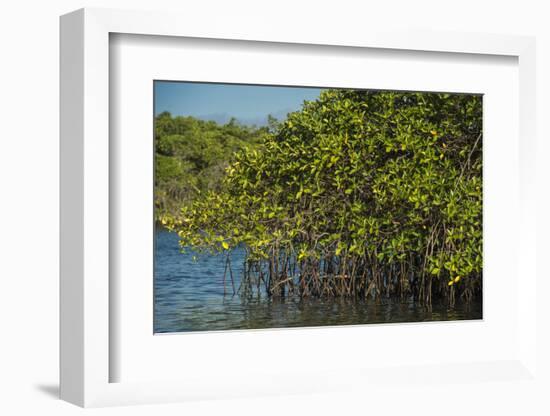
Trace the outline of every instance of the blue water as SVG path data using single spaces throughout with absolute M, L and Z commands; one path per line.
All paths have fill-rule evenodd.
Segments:
M 410 302 L 400 302 L 385 300 L 377 302 L 342 298 L 328 299 L 269 299 L 264 296 L 249 299 L 234 294 L 228 272 L 224 290 L 225 255 L 202 255 L 191 252 L 184 254 L 180 252 L 177 235 L 159 229 L 156 233 L 154 292 L 155 301 L 154 326 L 154 333 L 270 328 L 355 324 L 481 319 L 481 304 L 457 305 L 452 310 L 443 305 L 434 305 L 429 309 Z M 236 289 L 239 285 L 243 267 L 244 250 L 236 249 L 230 253 Z

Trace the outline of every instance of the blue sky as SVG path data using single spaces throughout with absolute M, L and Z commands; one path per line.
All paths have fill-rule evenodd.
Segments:
M 313 100 L 319 97 L 321 89 L 317 88 L 242 85 L 232 84 L 218 84 L 160 81 L 155 81 L 154 85 L 155 101 L 155 115 L 167 110 L 174 115 L 192 116 L 203 119 L 212 120 L 225 124 L 233 116 L 243 124 L 265 125 L 269 114 L 280 120 L 285 118 L 287 113 L 298 110 L 301 106 L 304 100 Z

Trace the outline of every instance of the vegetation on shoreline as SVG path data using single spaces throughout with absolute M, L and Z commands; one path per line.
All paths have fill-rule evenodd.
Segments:
M 238 245 L 246 249 L 245 271 L 239 291 L 244 296 L 264 292 L 271 296 L 329 297 L 348 296 L 363 298 L 395 297 L 416 300 L 424 304 L 443 299 L 453 305 L 458 296 L 468 301 L 481 294 L 482 282 L 482 96 L 472 95 L 344 90 L 326 90 L 317 101 L 306 102 L 301 111 L 293 113 L 273 131 L 267 129 L 251 130 L 245 141 L 254 144 L 237 150 L 220 180 L 196 187 L 181 202 L 179 211 L 161 201 L 161 223 L 178 233 L 181 246 L 213 252 L 227 252 Z M 157 129 L 164 125 L 157 120 Z
M 266 127 L 258 128 L 239 125 L 234 118 L 224 125 L 220 125 L 213 121 L 206 121 L 191 117 L 173 116 L 168 112 L 163 112 L 156 117 L 155 122 L 155 205 L 157 218 L 166 214 L 175 215 L 181 206 L 190 202 L 195 198 L 208 191 L 219 191 L 222 178 L 233 154 L 245 148 L 258 148 L 264 137 L 270 130 Z

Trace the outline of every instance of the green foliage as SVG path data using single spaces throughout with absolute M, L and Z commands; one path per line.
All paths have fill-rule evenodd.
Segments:
M 225 125 L 220 125 L 212 121 L 204 121 L 191 117 L 172 117 L 171 113 L 163 112 L 155 118 L 155 198 L 157 216 L 176 213 L 181 205 L 187 203 L 198 195 L 209 190 L 217 190 L 229 161 L 234 153 L 246 147 L 257 148 L 267 133 L 267 128 L 253 128 L 239 125 L 233 120 Z
M 245 282 L 261 282 L 272 295 L 295 291 L 302 296 L 357 295 L 362 296 L 397 295 L 414 297 L 430 304 L 433 295 L 445 297 L 454 302 L 455 288 L 460 286 L 462 296 L 468 299 L 481 290 L 482 246 L 482 97 L 473 95 L 383 92 L 348 90 L 326 90 L 317 101 L 306 102 L 301 111 L 293 113 L 282 123 L 272 123 L 271 133 L 266 132 L 263 147 L 245 147 L 237 152 L 217 186 L 201 186 L 202 194 L 183 205 L 178 215 L 164 217 L 163 222 L 178 232 L 182 245 L 210 251 L 224 251 L 239 245 L 246 246 L 248 270 Z M 159 121 L 157 128 L 167 133 L 157 147 L 159 154 L 174 155 L 206 170 L 209 165 L 195 141 L 180 155 L 177 143 L 190 141 L 193 134 L 177 130 L 171 118 Z M 197 141 L 213 147 L 207 154 L 220 161 L 226 150 L 214 150 L 220 137 L 215 135 Z M 187 174 L 185 165 L 167 166 L 161 170 L 170 172 L 169 178 Z

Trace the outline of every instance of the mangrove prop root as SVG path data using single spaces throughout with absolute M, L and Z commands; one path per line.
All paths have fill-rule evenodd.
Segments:
M 303 298 L 312 297 L 322 298 L 338 296 L 351 298 L 368 299 L 394 298 L 403 301 L 411 300 L 424 305 L 431 305 L 434 299 L 446 301 L 450 307 L 455 307 L 458 295 L 463 302 L 470 303 L 479 295 L 481 286 L 481 274 L 469 276 L 457 284 L 447 285 L 447 279 L 429 274 L 425 269 L 425 258 L 412 256 L 406 261 L 395 264 L 384 264 L 376 261 L 374 256 L 366 258 L 358 256 L 342 258 L 331 254 L 316 260 L 299 260 L 294 256 L 277 250 L 267 259 L 253 260 L 247 259 L 238 291 L 241 295 L 248 296 L 266 295 L 277 298 L 296 295 Z M 227 272 L 229 273 L 234 295 L 236 291 L 231 263 L 227 256 L 224 278 L 224 293 Z

